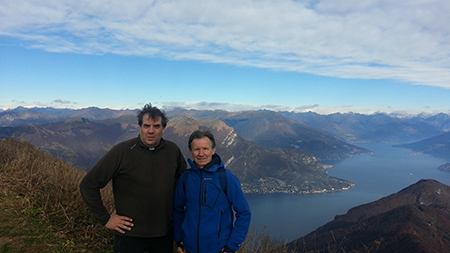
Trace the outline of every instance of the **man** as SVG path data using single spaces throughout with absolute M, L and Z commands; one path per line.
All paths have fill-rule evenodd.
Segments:
M 188 144 L 191 155 L 194 160 L 188 159 L 191 168 L 183 174 L 178 182 L 175 194 L 174 215 L 175 240 L 178 246 L 177 253 L 216 253 L 220 252 L 233 253 L 239 249 L 247 234 L 251 217 L 251 212 L 239 181 L 230 171 L 226 170 L 219 156 L 215 154 L 216 148 L 214 137 L 210 132 L 197 130 L 191 134 Z M 233 209 L 235 213 L 236 219 L 234 222 Z
M 114 246 L 114 252 L 140 253 L 147 251 L 151 253 L 172 253 L 173 247 L 173 229 L 172 218 L 174 191 L 177 180 L 186 169 L 186 163 L 184 157 L 176 144 L 162 138 L 168 120 L 165 114 L 157 108 L 148 103 L 138 114 L 138 122 L 140 129 L 139 136 L 116 145 L 89 171 L 80 183 L 80 189 L 83 199 L 98 222 L 116 232 Z M 111 179 L 112 182 L 115 206 L 115 210 L 111 215 L 106 209 L 101 198 L 100 189 L 106 186 Z

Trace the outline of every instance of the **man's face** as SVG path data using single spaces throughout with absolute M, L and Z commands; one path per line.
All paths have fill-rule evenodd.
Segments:
M 159 143 L 161 139 L 164 132 L 165 128 L 163 128 L 161 121 L 161 117 L 156 118 L 156 120 L 153 119 L 149 117 L 149 114 L 145 114 L 143 117 L 143 121 L 141 126 L 140 127 L 140 138 L 143 144 L 147 146 L 148 147 L 152 148 L 156 147 Z
M 215 152 L 216 148 L 214 148 L 213 150 L 211 141 L 208 137 L 204 137 L 200 139 L 194 139 L 191 143 L 191 148 L 190 152 L 192 157 L 193 157 L 194 161 L 198 168 L 202 169 L 203 167 L 212 161 L 212 157 Z

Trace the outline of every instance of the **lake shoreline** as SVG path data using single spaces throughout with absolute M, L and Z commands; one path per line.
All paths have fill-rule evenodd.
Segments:
M 368 203 L 397 192 L 422 179 L 434 179 L 445 184 L 450 184 L 450 172 L 436 169 L 447 162 L 443 159 L 427 156 L 417 156 L 408 154 L 411 150 L 403 148 L 393 147 L 389 144 L 375 144 L 371 143 L 360 145 L 367 149 L 373 151 L 373 154 L 357 156 L 333 164 L 333 168 L 328 171 L 330 176 L 343 179 L 353 183 L 354 187 L 344 191 L 337 191 L 319 194 L 268 193 L 270 194 L 252 193 L 246 194 L 252 211 L 252 219 L 251 226 L 258 232 L 264 232 L 287 241 L 295 240 L 313 231 L 319 227 L 334 219 L 335 216 L 344 214 L 351 208 L 359 205 Z

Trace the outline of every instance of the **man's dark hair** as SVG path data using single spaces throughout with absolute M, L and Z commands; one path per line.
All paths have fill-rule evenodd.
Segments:
M 189 150 L 191 150 L 192 146 L 191 145 L 192 141 L 196 139 L 201 139 L 205 137 L 209 138 L 211 141 L 211 145 L 213 149 L 216 147 L 215 139 L 214 138 L 213 134 L 209 131 L 205 130 L 207 131 L 196 130 L 190 135 L 188 145 Z
M 168 120 L 166 116 L 164 111 L 162 111 L 156 107 L 153 107 L 150 102 L 143 107 L 141 111 L 139 111 L 137 115 L 138 119 L 138 123 L 141 127 L 143 123 L 143 119 L 144 115 L 149 114 L 149 118 L 156 120 L 160 117 L 161 119 L 161 123 L 163 128 L 165 128 L 168 122 Z

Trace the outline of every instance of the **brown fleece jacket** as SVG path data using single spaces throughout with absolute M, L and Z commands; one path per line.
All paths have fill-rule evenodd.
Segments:
M 126 232 L 124 236 L 147 237 L 158 237 L 166 235 L 172 224 L 172 213 L 175 185 L 179 177 L 186 169 L 186 162 L 183 155 L 175 143 L 161 139 L 160 144 L 153 150 L 143 145 L 138 137 L 118 144 L 111 149 L 86 175 L 80 183 L 80 189 L 83 199 L 96 220 L 104 226 L 108 221 L 111 214 L 105 208 L 100 195 L 100 189 L 104 187 L 112 180 L 115 206 L 118 215 L 126 216 L 132 218 L 134 225 L 131 230 Z

